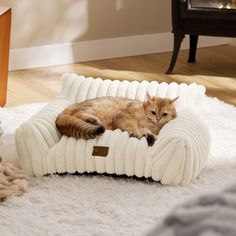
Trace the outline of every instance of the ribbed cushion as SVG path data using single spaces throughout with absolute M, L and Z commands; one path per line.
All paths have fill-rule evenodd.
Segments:
M 22 168 L 29 174 L 40 176 L 47 174 L 58 173 L 92 172 L 113 174 L 142 177 L 150 177 L 164 184 L 188 184 L 197 177 L 206 164 L 210 146 L 210 136 L 208 128 L 193 108 L 196 100 L 205 93 L 205 87 L 194 84 L 189 85 L 172 83 L 170 84 L 144 81 L 140 83 L 136 81 L 132 82 L 124 81 L 115 81 L 87 78 L 73 74 L 67 74 L 63 76 L 64 82 L 62 90 L 58 97 L 50 103 L 37 114 L 19 128 L 16 133 L 16 141 L 19 158 Z M 69 104 L 103 96 L 119 96 L 142 101 L 146 100 L 146 95 L 147 91 L 154 96 L 174 98 L 179 95 L 177 106 L 178 114 L 177 118 L 165 125 L 158 136 L 157 140 L 153 146 L 149 147 L 145 139 L 130 138 L 127 132 L 123 132 L 119 129 L 114 131 L 107 131 L 100 137 L 90 140 L 78 140 L 60 135 L 55 125 L 55 120 L 59 113 Z M 94 146 L 108 147 L 109 151 L 106 157 L 92 155 Z
M 146 81 L 140 82 L 135 81 L 131 82 L 127 81 L 119 81 L 103 80 L 99 78 L 95 79 L 91 78 L 92 77 L 86 78 L 83 76 L 79 76 L 75 74 L 66 74 L 63 77 L 64 82 L 62 90 L 60 94 L 71 101 L 72 103 L 85 101 L 86 100 L 104 96 L 124 97 L 141 101 L 145 101 L 147 92 L 148 91 L 152 96 L 173 98 L 180 96 L 180 99 L 178 99 L 178 107 L 183 107 L 187 105 L 192 105 L 195 103 L 197 96 L 202 96 L 205 92 L 205 88 L 204 86 L 193 83 L 189 85 L 182 83 L 179 86 L 177 83 L 173 82 L 169 84 L 165 82 L 159 83 L 155 81 L 150 82 Z

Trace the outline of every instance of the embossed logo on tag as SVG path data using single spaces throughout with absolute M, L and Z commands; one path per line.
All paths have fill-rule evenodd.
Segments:
M 108 155 L 109 147 L 103 146 L 94 146 L 93 149 L 92 156 L 99 156 L 106 157 Z

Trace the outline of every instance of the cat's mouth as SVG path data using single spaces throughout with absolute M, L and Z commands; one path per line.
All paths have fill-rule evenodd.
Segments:
M 166 123 L 166 121 L 159 119 L 161 120 L 157 120 L 156 122 L 158 125 L 162 125 Z

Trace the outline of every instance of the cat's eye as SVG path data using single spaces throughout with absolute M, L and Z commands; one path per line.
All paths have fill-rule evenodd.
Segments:
M 165 112 L 161 115 L 164 117 L 165 117 L 169 114 Z
M 150 112 L 154 115 L 156 115 L 156 112 L 154 111 Z

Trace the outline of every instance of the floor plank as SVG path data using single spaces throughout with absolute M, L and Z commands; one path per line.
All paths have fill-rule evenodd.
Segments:
M 62 73 L 73 72 L 82 75 L 107 79 L 129 80 L 130 81 L 137 80 L 139 81 L 146 80 L 150 81 L 155 80 L 159 82 L 165 81 L 169 83 L 174 81 L 178 83 L 184 82 L 188 84 L 194 82 L 205 85 L 209 96 L 217 97 L 225 102 L 230 103 L 236 106 L 236 47 L 226 45 L 222 46 L 198 49 L 196 64 L 190 64 L 186 63 L 188 54 L 188 50 L 181 50 L 173 75 L 164 75 L 169 64 L 171 53 L 163 53 L 121 58 L 115 59 L 103 60 L 72 64 L 26 70 L 12 71 L 9 75 L 7 106 L 13 106 L 27 103 L 40 102 L 48 102 L 59 92 L 62 82 L 60 78 Z

